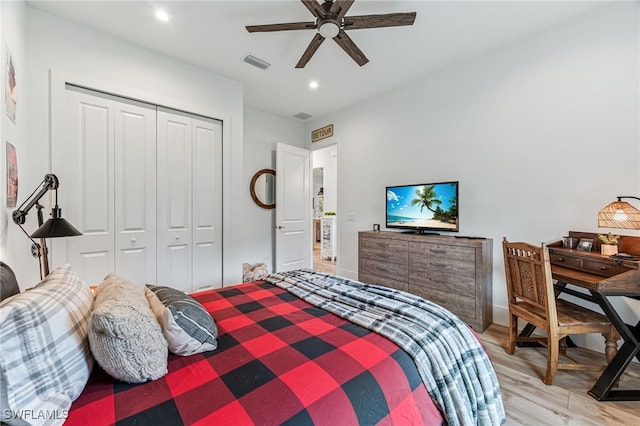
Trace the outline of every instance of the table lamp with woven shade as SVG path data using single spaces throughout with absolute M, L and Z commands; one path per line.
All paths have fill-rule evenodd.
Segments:
M 640 210 L 621 200 L 624 198 L 630 198 L 640 200 L 640 198 L 632 196 L 619 196 L 616 201 L 609 204 L 602 209 L 600 211 L 598 215 L 598 227 L 640 230 Z

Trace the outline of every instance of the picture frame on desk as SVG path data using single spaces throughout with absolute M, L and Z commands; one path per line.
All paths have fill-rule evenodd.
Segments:
M 593 239 L 591 239 L 581 238 L 577 246 L 577 250 L 582 251 L 591 251 L 593 246 Z

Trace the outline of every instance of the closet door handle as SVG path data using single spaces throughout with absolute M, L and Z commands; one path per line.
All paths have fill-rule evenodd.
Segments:
M 135 244 L 137 240 L 136 237 L 132 237 L 130 241 L 131 241 L 131 244 Z

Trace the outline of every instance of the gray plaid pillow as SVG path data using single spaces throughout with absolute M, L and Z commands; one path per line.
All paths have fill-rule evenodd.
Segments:
M 151 308 L 162 327 L 164 335 L 169 344 L 169 350 L 175 354 L 185 356 L 217 349 L 217 340 L 218 332 L 214 320 L 202 305 L 192 297 L 172 287 L 147 285 L 145 292 Z
M 26 424 L 41 425 L 45 424 L 58 425 L 63 423 L 72 402 L 79 396 L 87 381 L 93 365 L 87 334 L 93 299 L 92 291 L 78 276 L 68 264 L 54 270 L 41 282 L 31 289 L 3 301 L 0 305 L 0 405 L 3 410 L 2 421 L 11 424 Z M 21 413 L 29 413 L 29 418 L 20 418 Z

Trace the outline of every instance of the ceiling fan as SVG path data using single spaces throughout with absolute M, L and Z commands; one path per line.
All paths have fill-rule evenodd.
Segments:
M 332 38 L 360 67 L 370 61 L 346 33 L 347 30 L 413 25 L 417 12 L 350 16 L 345 16 L 355 0 L 326 0 L 322 4 L 315 0 L 300 0 L 316 19 L 315 22 L 300 22 L 245 26 L 249 33 L 312 29 L 318 30 L 295 67 L 302 68 L 306 65 L 325 39 Z

